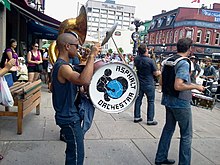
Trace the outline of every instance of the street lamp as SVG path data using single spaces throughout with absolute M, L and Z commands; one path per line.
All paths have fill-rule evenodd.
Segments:
M 132 33 L 131 37 L 134 43 L 133 50 L 133 55 L 136 55 L 137 51 L 137 47 L 139 42 L 139 36 L 140 38 L 139 32 L 144 31 L 145 29 L 145 27 L 143 25 L 144 21 L 143 23 L 140 19 L 136 18 L 135 17 L 134 21 L 131 22 L 131 25 L 129 29 L 132 31 L 136 30 L 135 31 L 135 32 Z
M 166 50 L 167 48 L 165 45 L 165 44 L 164 42 L 161 48 L 163 55 Z

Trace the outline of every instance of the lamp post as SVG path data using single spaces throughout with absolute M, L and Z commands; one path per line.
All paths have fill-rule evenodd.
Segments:
M 133 55 L 136 55 L 137 54 L 137 50 L 138 44 L 140 39 L 138 38 L 140 37 L 139 32 L 144 31 L 145 27 L 143 25 L 144 21 L 143 23 L 140 19 L 136 18 L 135 17 L 134 21 L 131 22 L 131 25 L 129 29 L 132 31 L 134 31 L 131 36 L 132 39 L 134 43 L 133 48 Z
M 163 55 L 166 50 L 167 48 L 165 45 L 165 44 L 164 42 L 161 48 Z

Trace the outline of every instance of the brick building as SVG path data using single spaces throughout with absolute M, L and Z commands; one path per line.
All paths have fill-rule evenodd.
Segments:
M 164 11 L 160 14 L 153 17 L 151 24 L 148 31 L 148 45 L 155 48 L 155 53 L 158 54 L 164 53 L 165 54 L 171 54 L 176 52 L 176 44 L 179 39 L 185 37 L 190 37 L 194 43 L 192 49 L 192 53 L 197 56 L 201 59 L 205 56 L 210 56 L 210 57 L 220 59 L 220 3 L 214 3 L 212 9 L 209 9 L 203 5 L 201 8 L 190 8 L 180 7 L 174 10 L 168 11 L 169 12 Z M 217 54 L 218 56 L 213 56 Z

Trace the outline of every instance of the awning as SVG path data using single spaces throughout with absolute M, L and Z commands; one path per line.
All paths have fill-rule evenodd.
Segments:
M 20 12 L 20 13 L 33 20 L 49 27 L 51 27 L 57 29 L 59 28 L 60 23 L 61 22 L 57 20 L 42 13 L 28 6 L 24 0 L 10 0 L 11 5 L 12 5 L 17 8 Z
M 0 4 L 1 2 L 9 11 L 10 9 L 10 2 L 7 0 L 0 0 Z
M 56 40 L 56 39 L 58 35 L 58 30 L 52 28 L 39 23 L 40 22 L 30 21 L 28 23 L 28 28 L 30 32 L 36 36 L 37 36 L 38 39 L 45 39 L 52 40 Z

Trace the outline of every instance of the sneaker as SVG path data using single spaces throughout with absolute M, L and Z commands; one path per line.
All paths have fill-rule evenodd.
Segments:
M 155 162 L 156 165 L 170 164 L 174 164 L 175 162 L 175 160 L 171 159 L 167 159 L 161 162 Z
M 144 119 L 140 118 L 135 118 L 134 121 L 134 123 L 138 123 L 142 121 Z
M 154 120 L 152 121 L 147 121 L 147 125 L 157 125 L 158 123 L 158 122 Z

